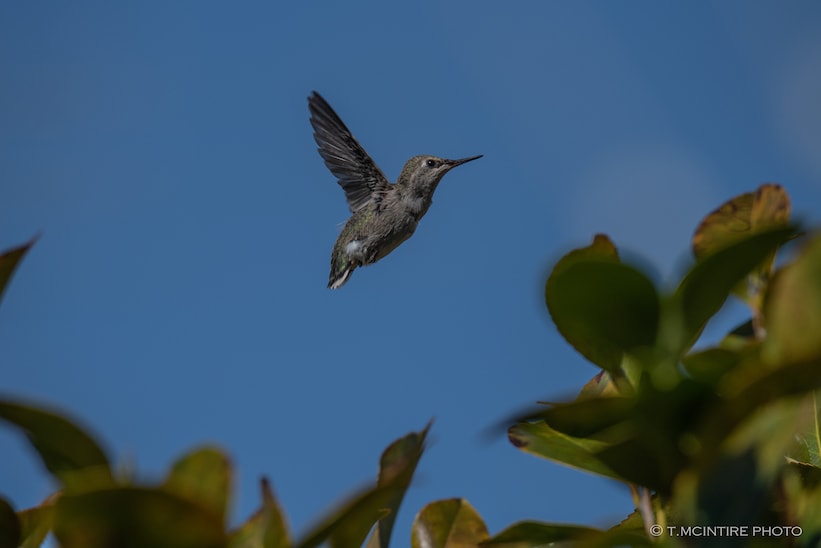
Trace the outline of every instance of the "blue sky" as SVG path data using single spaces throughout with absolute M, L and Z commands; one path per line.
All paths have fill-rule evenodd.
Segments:
M 312 3 L 139 2 L 3 3 L 0 12 L 0 248 L 43 234 L 9 287 L 0 308 L 1 392 L 66 409 L 93 430 L 120 462 L 133 463 L 144 480 L 158 479 L 177 456 L 202 443 L 226 447 L 238 470 L 233 522 L 245 519 L 258 506 L 258 477 L 268 474 L 296 532 L 304 532 L 324 511 L 374 478 L 380 452 L 390 441 L 435 419 L 432 442 L 403 506 L 393 540 L 406 546 L 412 517 L 429 500 L 463 495 L 481 512 L 493 533 L 522 518 L 609 526 L 631 511 L 630 495 L 619 485 L 523 454 L 501 439 L 485 444 L 483 429 L 532 401 L 570 396 L 597 371 L 566 345 L 550 323 L 541 294 L 551 261 L 602 231 L 668 286 L 688 259 L 689 237 L 702 216 L 726 199 L 770 180 L 786 185 L 798 214 L 817 225 L 821 200 L 821 3 L 735 2 L 422 2 L 400 7 L 377 2 L 322 6 Z M 323 94 L 391 180 L 411 155 L 486 156 L 447 174 L 415 236 L 375 266 L 358 270 L 339 292 L 326 290 L 330 249 L 348 213 L 343 193 L 315 151 L 305 98 L 314 89 Z M 0 491 L 18 507 L 34 506 L 55 488 L 18 434 L 3 426 Z M 719 319 L 715 334 L 736 320 L 732 311 Z

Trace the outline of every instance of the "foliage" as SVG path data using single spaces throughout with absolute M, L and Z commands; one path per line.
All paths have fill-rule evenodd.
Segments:
M 509 441 L 524 452 L 622 482 L 633 492 L 637 510 L 611 529 L 521 521 L 491 537 L 479 513 L 463 498 L 432 502 L 418 512 L 410 533 L 413 548 L 478 546 L 520 548 L 559 544 L 579 546 L 787 545 L 816 546 L 821 539 L 821 232 L 802 233 L 790 220 L 790 199 L 780 186 L 767 183 L 754 192 L 737 196 L 706 217 L 697 229 L 692 242 L 696 260 L 672 291 L 660 291 L 641 270 L 622 262 L 617 249 L 607 236 L 597 235 L 590 246 L 572 251 L 559 260 L 545 283 L 545 303 L 558 330 L 581 355 L 601 369 L 572 401 L 541 406 L 522 413 L 508 431 Z M 0 546 L 39 546 L 50 530 L 62 546 L 191 547 L 310 547 L 326 543 L 335 547 L 388 547 L 396 515 L 423 451 L 430 424 L 393 442 L 383 453 L 376 482 L 328 514 L 302 539 L 292 540 L 283 512 L 267 479 L 261 479 L 261 507 L 239 527 L 229 528 L 226 517 L 234 471 L 227 456 L 218 448 L 202 447 L 174 462 L 163 483 L 142 486 L 115 474 L 105 449 L 76 422 L 57 412 L 6 398 L 0 401 L 0 417 L 23 433 L 62 488 L 36 508 L 17 511 L 0 498 Z M 705 327 L 732 294 L 750 307 L 750 319 L 714 345 L 693 349 Z M 0 255 L 0 296 L 19 262 L 34 242 Z M 760 527 L 742 536 L 681 535 L 694 527 Z M 776 252 L 790 240 L 801 237 L 795 258 L 776 269 Z
M 796 259 L 775 271 L 775 251 L 801 233 L 789 220 L 789 197 L 780 185 L 764 184 L 758 190 L 732 199 L 704 219 L 692 240 L 696 260 L 672 293 L 659 292 L 639 270 L 620 262 L 615 245 L 605 236 L 597 236 L 589 247 L 573 251 L 560 260 L 546 282 L 545 301 L 559 332 L 586 358 L 602 369 L 582 390 L 574 401 L 542 407 L 522 414 L 508 432 L 511 442 L 525 452 L 625 482 L 636 494 L 637 517 L 606 532 L 572 531 L 579 545 L 640 544 L 611 538 L 613 534 L 648 532 L 642 538 L 673 546 L 684 544 L 751 545 L 817 545 L 821 539 L 818 480 L 821 476 L 818 393 L 821 375 L 821 233 L 804 234 Z M 706 325 L 732 293 L 749 305 L 752 318 L 714 346 L 692 349 Z M 678 535 L 689 526 L 751 526 L 788 528 L 793 538 L 748 534 L 731 538 L 684 538 Z M 541 523 L 542 528 L 515 546 L 533 546 L 560 539 L 571 531 Z

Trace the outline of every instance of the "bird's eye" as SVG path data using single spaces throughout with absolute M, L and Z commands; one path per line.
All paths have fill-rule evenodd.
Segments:
M 428 167 L 432 168 L 436 166 L 436 162 L 434 160 L 430 159 L 429 158 L 426 162 L 427 167 Z

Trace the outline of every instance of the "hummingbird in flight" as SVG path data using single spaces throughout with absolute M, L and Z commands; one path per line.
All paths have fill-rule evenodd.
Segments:
M 433 194 L 444 175 L 455 167 L 482 157 L 481 155 L 454 160 L 427 155 L 414 156 L 406 162 L 396 182 L 392 185 L 327 102 L 316 91 L 308 97 L 310 119 L 319 153 L 328 169 L 335 175 L 345 194 L 352 215 L 347 221 L 333 247 L 328 288 L 335 289 L 342 287 L 357 267 L 370 265 L 385 257 L 414 233 L 420 220 L 431 206 Z

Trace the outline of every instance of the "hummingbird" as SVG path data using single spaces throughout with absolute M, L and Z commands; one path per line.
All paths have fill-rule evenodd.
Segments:
M 444 175 L 455 167 L 482 157 L 481 155 L 454 160 L 428 155 L 414 156 L 406 162 L 396 182 L 390 182 L 323 97 L 314 91 L 308 98 L 310 120 L 320 155 L 344 191 L 352 215 L 347 221 L 333 247 L 328 288 L 337 289 L 343 286 L 357 267 L 373 264 L 387 255 L 412 236 L 420 220 L 430 208 L 434 191 Z

